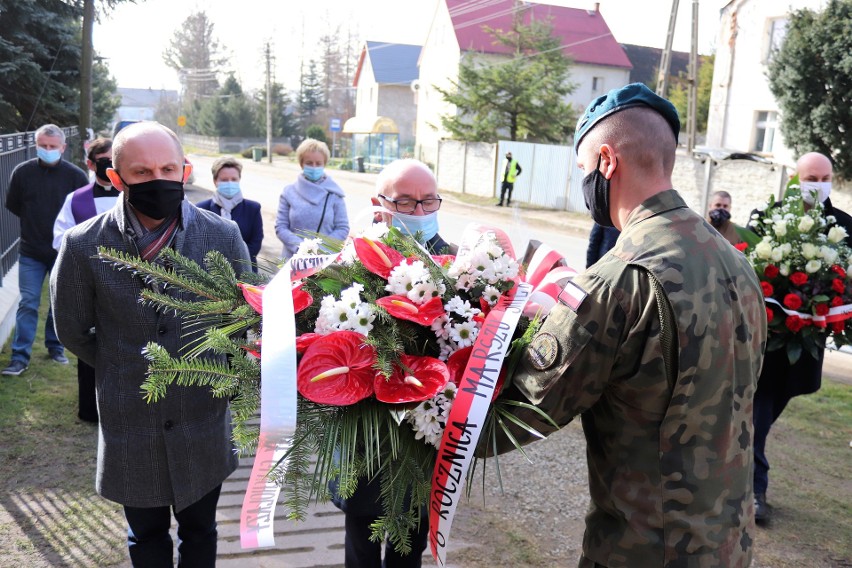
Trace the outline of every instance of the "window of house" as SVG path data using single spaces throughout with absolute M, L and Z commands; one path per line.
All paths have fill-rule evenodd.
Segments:
M 752 151 L 770 154 L 774 152 L 774 143 L 778 125 L 778 119 L 777 112 L 773 111 L 759 111 L 756 113 L 754 145 L 753 143 Z
M 768 63 L 783 43 L 786 34 L 788 21 L 787 18 L 774 18 L 767 21 L 767 33 L 764 47 L 763 62 Z
M 604 77 L 592 77 L 592 91 L 593 95 L 596 94 L 603 93 L 604 89 Z

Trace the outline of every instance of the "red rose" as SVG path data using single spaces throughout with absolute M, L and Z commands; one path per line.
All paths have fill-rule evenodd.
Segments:
M 845 286 L 842 280 L 838 278 L 832 280 L 832 290 L 836 292 L 837 293 L 842 294 L 845 290 Z
M 741 252 L 745 252 L 748 247 L 748 243 L 744 242 L 735 245 L 734 244 L 735 248 Z
M 831 322 L 831 330 L 833 334 L 837 334 L 838 335 L 843 333 L 844 331 L 845 326 L 845 322 L 841 321 Z
M 831 307 L 837 307 L 843 305 L 843 301 L 841 297 L 840 296 L 836 296 L 831 299 Z
M 771 297 L 774 291 L 773 286 L 769 283 L 765 281 L 761 281 L 760 283 L 763 293 L 764 297 Z
M 785 321 L 785 324 L 788 329 L 794 333 L 798 333 L 805 325 L 804 320 L 797 316 L 788 316 Z
M 773 320 L 774 316 L 774 312 L 770 307 L 766 306 L 765 309 L 766 310 L 767 322 L 771 322 Z
M 794 293 L 790 293 L 785 296 L 783 300 L 784 305 L 792 310 L 797 310 L 802 306 L 802 301 L 800 297 Z
M 829 268 L 841 278 L 845 278 L 846 276 L 846 272 L 841 266 L 837 265 L 833 265 Z
M 772 279 L 778 276 L 779 272 L 779 268 L 774 265 L 770 264 L 765 267 L 764 274 L 767 278 Z
M 827 315 L 829 311 L 829 306 L 824 303 L 820 303 L 815 305 L 815 314 L 819 316 L 823 316 Z
M 789 278 L 791 283 L 797 286 L 801 286 L 808 281 L 808 277 L 805 273 L 801 272 L 795 272 Z

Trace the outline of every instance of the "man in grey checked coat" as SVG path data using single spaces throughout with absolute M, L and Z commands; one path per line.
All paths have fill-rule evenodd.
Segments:
M 140 391 L 149 364 L 141 353 L 147 342 L 156 341 L 176 355 L 199 334 L 187 332 L 179 317 L 142 304 L 139 300 L 145 281 L 127 271 L 119 271 L 95 257 L 99 245 L 153 260 L 165 245 L 200 263 L 211 248 L 223 252 L 238 272 L 247 270 L 249 255 L 236 224 L 199 209 L 184 200 L 183 183 L 189 173 L 179 141 L 172 131 L 151 121 L 125 127 L 114 140 L 114 169 L 107 172 L 114 186 L 124 193 L 114 208 L 69 230 L 62 246 L 51 279 L 51 296 L 57 333 L 69 350 L 96 369 L 96 394 L 100 418 L 96 486 L 99 495 L 123 505 L 128 525 L 128 544 L 133 565 L 149 567 L 172 566 L 173 548 L 169 531 L 172 507 L 178 526 L 178 550 L 181 566 L 215 566 L 217 536 L 215 514 L 222 482 L 238 466 L 231 440 L 231 419 L 227 400 L 213 398 L 206 388 L 173 386 L 161 403 L 147 404 Z

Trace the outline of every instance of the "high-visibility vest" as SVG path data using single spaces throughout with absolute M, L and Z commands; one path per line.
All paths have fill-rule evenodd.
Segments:
M 513 158 L 509 161 L 508 169 L 508 173 L 505 174 L 505 181 L 510 183 L 514 183 L 516 179 L 517 173 L 516 175 L 517 169 L 517 160 Z

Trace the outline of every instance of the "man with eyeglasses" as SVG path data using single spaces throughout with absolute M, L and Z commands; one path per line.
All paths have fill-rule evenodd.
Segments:
M 443 201 L 437 191 L 437 182 L 429 167 L 416 159 L 403 159 L 392 162 L 379 174 L 376 181 L 378 197 L 372 199 L 374 205 L 379 205 L 396 213 L 395 215 L 381 214 L 381 220 L 413 236 L 432 253 L 439 254 L 453 248 L 439 236 L 437 215 Z
M 423 163 L 413 159 L 404 159 L 392 162 L 378 175 L 376 183 L 378 195 L 371 200 L 374 205 L 381 206 L 396 214 L 382 213 L 375 216 L 374 221 L 387 223 L 414 237 L 434 255 L 456 250 L 443 240 L 438 233 L 437 213 L 440 208 L 442 200 L 437 192 L 437 182 L 430 169 Z M 421 510 L 419 525 L 410 529 L 411 551 L 407 556 L 395 551 L 392 543 L 387 542 L 382 562 L 382 543 L 370 541 L 371 525 L 383 514 L 379 481 L 362 479 L 351 497 L 344 499 L 339 496 L 337 482 L 330 483 L 333 503 L 345 513 L 345 568 L 420 568 L 428 536 L 428 517 L 425 508 Z

